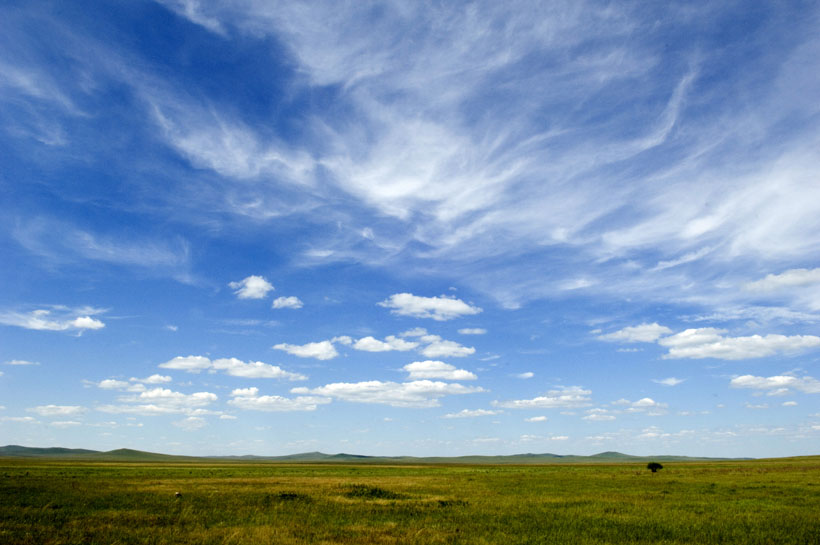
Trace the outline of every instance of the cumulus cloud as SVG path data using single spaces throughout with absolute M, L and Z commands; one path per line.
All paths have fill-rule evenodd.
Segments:
M 241 409 L 268 412 L 279 412 L 312 411 L 316 410 L 319 405 L 327 404 L 331 402 L 330 397 L 308 396 L 299 396 L 292 398 L 287 398 L 280 396 L 272 396 L 266 395 L 260 396 L 258 388 L 253 387 L 249 388 L 236 389 L 231 392 L 232 399 L 228 401 L 228 403 Z
M 458 418 L 471 418 L 476 417 L 496 415 L 502 413 L 500 411 L 481 409 L 469 410 L 471 409 L 464 409 L 460 411 L 455 413 L 444 414 L 443 418 L 451 419 Z
M 6 365 L 25 366 L 36 366 L 41 364 L 38 362 L 34 362 L 26 360 L 14 359 L 15 360 L 10 360 L 5 362 Z
M 258 361 L 244 362 L 236 358 L 221 358 L 212 360 L 203 356 L 178 356 L 158 366 L 162 368 L 180 370 L 192 373 L 198 373 L 205 370 L 212 372 L 222 371 L 231 376 L 250 378 L 265 378 L 291 380 L 304 380 L 308 377 L 301 374 L 286 371 L 277 366 Z
M 359 339 L 352 345 L 354 349 L 362 351 L 375 352 L 400 351 L 408 351 L 417 347 L 420 343 L 408 341 L 391 335 L 385 338 L 385 341 L 381 341 L 371 336 L 364 337 Z
M 667 327 L 654 323 L 644 323 L 636 326 L 629 326 L 615 332 L 597 336 L 598 339 L 606 341 L 632 342 L 653 342 L 664 335 L 672 333 L 672 330 Z
M 598 408 L 600 409 L 590 409 L 586 411 L 587 415 L 581 418 L 588 421 L 611 421 L 617 418 L 607 410 Z
M 430 407 L 436 407 L 440 405 L 440 398 L 449 395 L 459 395 L 482 392 L 485 390 L 480 387 L 469 387 L 456 383 L 448 383 L 436 381 L 422 380 L 402 383 L 375 381 L 376 380 L 354 383 L 334 383 L 313 389 L 303 388 L 295 388 L 290 391 L 296 394 L 309 394 L 330 397 L 356 403 L 383 404 L 398 407 L 425 408 Z
M 437 335 L 425 335 L 419 338 L 423 342 L 428 344 L 419 351 L 426 357 L 430 358 L 453 357 L 465 357 L 475 353 L 475 348 L 464 346 L 454 341 L 446 340 Z
M 525 372 L 514 375 L 517 378 L 527 380 L 525 379 L 530 379 L 534 377 L 536 375 L 532 372 Z
M 229 287 L 235 290 L 234 292 L 239 299 L 263 299 L 269 292 L 274 290 L 274 286 L 261 276 L 251 275 L 240 281 L 230 282 Z
M 321 360 L 327 360 L 337 357 L 338 353 L 331 341 L 326 340 L 324 341 L 307 343 L 303 345 L 296 345 L 284 343 L 280 343 L 273 346 L 274 349 L 281 350 L 298 357 L 305 358 L 315 358 Z
M 482 309 L 471 305 L 456 298 L 444 295 L 437 297 L 428 297 L 418 296 L 408 293 L 398 293 L 391 296 L 377 305 L 391 309 L 392 314 L 422 318 L 429 318 L 439 321 L 444 321 L 467 315 L 472 315 L 480 313 Z
M 92 316 L 104 313 L 106 310 L 89 307 L 84 307 L 73 309 L 61 306 L 55 306 L 49 309 L 38 309 L 26 313 L 11 311 L 0 313 L 0 324 L 15 326 L 33 330 L 54 331 L 76 331 L 80 333 L 86 330 L 96 330 L 104 328 L 105 324 L 100 320 Z
M 35 413 L 43 417 L 57 417 L 74 416 L 84 414 L 88 409 L 82 406 L 64 405 L 47 405 L 39 406 L 27 409 L 27 411 Z
M 791 269 L 779 274 L 770 274 L 759 280 L 747 283 L 745 286 L 747 290 L 759 292 L 769 292 L 783 289 L 816 285 L 820 285 L 820 268 L 810 269 L 801 268 L 799 269 Z
M 483 328 L 463 328 L 458 330 L 459 333 L 465 335 L 483 335 L 487 333 L 487 330 Z
M 206 426 L 207 422 L 204 418 L 195 416 L 190 416 L 186 418 L 178 421 L 171 422 L 173 423 L 171 424 L 182 429 L 186 431 L 195 431 L 200 429 Z
M 538 409 L 561 408 L 570 408 L 588 406 L 591 401 L 589 397 L 592 391 L 576 386 L 570 386 L 549 390 L 546 395 L 528 399 L 504 401 L 494 401 L 493 405 L 498 407 L 514 409 Z
M 291 309 L 300 309 L 303 307 L 303 303 L 298 297 L 294 296 L 290 296 L 286 297 L 279 297 L 274 300 L 272 304 L 272 308 L 278 309 L 282 309 L 286 308 Z
M 721 335 L 726 331 L 713 328 L 701 328 L 697 329 L 688 329 L 679 333 L 658 340 L 659 345 L 669 348 L 668 353 L 662 357 L 666 359 L 689 358 L 695 359 L 710 358 L 733 360 L 756 358 L 771 356 L 780 353 L 794 353 L 803 350 L 820 346 L 820 337 L 809 335 L 800 335 L 788 336 L 776 334 L 771 334 L 763 336 L 757 335 L 738 337 L 728 337 Z
M 526 422 L 534 423 L 541 422 L 545 422 L 549 419 L 548 418 L 547 416 L 540 415 L 542 416 L 536 416 L 528 418 L 525 419 Z
M 215 402 L 219 398 L 215 394 L 208 392 L 197 392 L 190 394 L 186 394 L 165 388 L 158 387 L 133 394 L 117 398 L 121 405 L 104 405 L 97 407 L 98 411 L 115 414 L 135 414 L 146 415 L 183 414 L 190 416 L 200 416 L 209 412 L 205 407 Z
M 685 381 L 685 379 L 681 379 L 674 377 L 669 377 L 662 379 L 652 379 L 652 382 L 666 386 L 675 386 Z
M 471 372 L 461 369 L 457 369 L 455 366 L 439 361 L 428 360 L 424 361 L 414 362 L 406 365 L 402 368 L 409 373 L 408 378 L 412 380 L 423 379 L 465 380 L 476 380 L 477 376 Z
M 673 334 L 669 328 L 654 323 L 628 327 L 610 334 L 597 336 L 600 340 L 628 342 L 654 342 L 668 349 L 663 359 L 679 359 L 686 358 L 695 359 L 712 358 L 730 360 L 735 360 L 765 357 L 783 353 L 795 353 L 811 348 L 820 347 L 820 337 L 811 335 L 798 335 L 788 336 L 776 334 L 730 337 L 725 335 L 726 330 L 711 327 L 701 328 L 691 328 Z
M 133 377 L 128 380 L 139 383 L 150 384 L 159 384 L 168 383 L 172 381 L 172 377 L 164 375 L 154 374 L 150 376 L 142 379 Z
M 799 377 L 791 375 L 778 375 L 767 377 L 763 377 L 751 375 L 741 375 L 730 380 L 730 387 L 735 388 L 742 388 L 762 390 L 768 390 L 769 392 L 786 393 L 791 390 L 795 390 L 809 394 L 816 394 L 820 393 L 820 381 L 810 376 Z

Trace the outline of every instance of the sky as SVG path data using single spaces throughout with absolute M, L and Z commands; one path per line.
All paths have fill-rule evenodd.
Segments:
M 175 455 L 280 455 L 312 451 L 425 456 L 526 453 L 589 454 L 612 450 L 635 454 L 759 457 L 820 454 L 820 33 L 820 4 L 811 1 L 727 2 L 278 2 L 265 0 L 53 1 L 0 1 L 0 443 L 108 450 L 125 447 Z

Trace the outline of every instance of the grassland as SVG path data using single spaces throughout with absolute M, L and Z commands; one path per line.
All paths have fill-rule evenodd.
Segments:
M 616 543 L 711 544 L 820 544 L 820 457 L 763 461 L 664 463 L 664 470 L 652 475 L 643 464 L 483 465 L 278 464 L 257 462 L 111 462 L 41 459 L 0 459 L 0 544 L 203 544 L 218 543 L 333 544 L 612 544 Z

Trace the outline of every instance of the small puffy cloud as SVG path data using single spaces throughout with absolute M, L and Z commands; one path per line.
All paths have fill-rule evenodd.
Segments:
M 420 343 L 408 341 L 391 335 L 386 337 L 385 341 L 381 341 L 371 336 L 361 338 L 352 345 L 354 349 L 362 351 L 375 352 L 400 351 L 408 351 L 417 347 Z
M 13 359 L 15 360 L 10 360 L 5 362 L 6 365 L 23 366 L 36 366 L 41 364 L 38 362 L 34 362 L 26 360 L 25 360 Z
M 213 360 L 212 365 L 214 370 L 222 371 L 231 376 L 247 378 L 262 378 L 283 379 L 293 381 L 308 379 L 305 375 L 285 371 L 278 366 L 272 365 L 257 361 L 244 362 L 236 358 L 222 358 Z
M 533 372 L 525 372 L 514 375 L 516 378 L 523 379 L 530 379 L 534 377 L 535 376 Z
M 218 398 L 215 394 L 208 392 L 198 392 L 191 394 L 187 394 L 160 387 L 145 390 L 133 395 L 123 396 L 118 399 L 121 405 L 105 405 L 97 407 L 98 411 L 114 414 L 137 414 L 144 415 L 185 414 L 189 416 L 199 416 L 210 412 L 202 408 L 215 402 Z
M 186 418 L 178 421 L 171 422 L 173 425 L 182 429 L 186 431 L 195 431 L 200 429 L 206 426 L 208 424 L 204 418 L 194 416 L 190 416 Z
M 750 375 L 743 375 L 733 378 L 730 382 L 730 387 L 735 388 L 742 388 L 762 390 L 767 390 L 779 393 L 785 393 L 783 389 L 790 390 L 795 390 L 809 394 L 816 394 L 820 393 L 820 381 L 810 376 L 799 377 L 790 375 L 779 375 L 768 377 L 762 377 Z
M 545 422 L 549 419 L 548 418 L 547 416 L 536 416 L 528 418 L 527 419 L 526 417 L 525 422 L 535 423 L 540 422 Z
M 253 386 L 252 388 L 234 389 L 231 394 L 232 399 L 228 401 L 229 404 L 241 409 L 268 412 L 279 412 L 312 411 L 316 410 L 319 405 L 331 403 L 331 399 L 327 397 L 307 396 L 299 396 L 292 398 L 287 398 L 280 396 L 258 396 L 259 390 Z
M 178 326 L 169 324 L 165 326 L 165 328 L 166 330 L 174 332 L 178 331 Z
M 49 423 L 49 426 L 59 428 L 66 428 L 77 427 L 82 425 L 82 423 L 78 421 L 54 421 Z
M 27 313 L 15 312 L 0 313 L 0 324 L 10 325 L 32 330 L 55 331 L 65 331 L 74 330 L 80 332 L 87 330 L 96 330 L 104 328 L 105 324 L 93 316 L 104 312 L 104 310 L 90 307 L 83 307 L 75 309 L 60 306 L 56 306 L 49 309 L 38 309 Z
M 810 269 L 800 268 L 802 269 L 791 269 L 779 274 L 770 274 L 758 281 L 748 283 L 744 286 L 748 290 L 758 292 L 769 292 L 783 289 L 808 286 L 813 285 L 820 285 L 820 268 Z
M 458 330 L 458 333 L 465 335 L 483 335 L 487 333 L 487 330 L 483 328 L 463 328 Z
M 287 297 L 279 297 L 274 300 L 272 304 L 272 308 L 279 309 L 299 309 L 303 307 L 303 303 L 298 297 L 294 296 L 289 296 Z
M 219 418 L 221 420 L 236 420 L 239 418 L 233 415 L 223 414 L 224 415 L 220 415 Z
M 266 378 L 290 380 L 306 380 L 305 376 L 300 374 L 288 372 L 277 366 L 257 361 L 244 362 L 236 358 L 221 358 L 212 360 L 203 356 L 189 356 L 185 357 L 176 357 L 158 366 L 162 368 L 181 370 L 193 373 L 198 373 L 204 370 L 212 372 L 222 371 L 231 376 L 247 378 Z
M 263 299 L 270 291 L 274 290 L 274 286 L 261 276 L 251 275 L 239 281 L 229 283 L 229 287 L 232 288 L 239 299 Z
M 591 409 L 586 411 L 587 415 L 581 418 L 590 421 L 611 421 L 616 419 L 615 415 L 609 414 L 609 410 L 603 409 Z
M 568 387 L 562 387 L 548 391 L 546 395 L 529 399 L 505 401 L 494 401 L 492 405 L 504 408 L 519 409 L 540 409 L 581 407 L 590 405 L 590 397 L 591 391 L 577 386 L 572 386 Z
M 769 405 L 765 403 L 761 404 L 756 404 L 746 403 L 745 406 L 746 408 L 756 410 L 764 410 L 769 408 Z
M 425 328 L 419 327 L 414 328 L 399 334 L 400 337 L 420 337 L 425 336 L 429 333 Z
M 52 405 L 47 405 L 39 406 L 27 409 L 27 411 L 35 413 L 43 417 L 57 417 L 74 416 L 83 414 L 89 410 L 84 407 L 80 406 L 56 405 L 50 404 Z
M 297 394 L 309 394 L 330 397 L 356 403 L 383 404 L 398 407 L 420 408 L 435 407 L 440 405 L 439 398 L 449 395 L 459 395 L 482 392 L 485 390 L 480 387 L 469 387 L 456 383 L 447 383 L 438 381 L 421 380 L 403 383 L 375 381 L 369 381 L 354 383 L 334 383 L 313 389 L 303 388 L 295 388 L 290 391 Z
M 629 342 L 654 342 L 662 336 L 672 333 L 672 330 L 667 327 L 654 323 L 650 324 L 644 323 L 639 325 L 626 327 L 616 332 L 600 335 L 596 338 L 606 341 Z
M 798 403 L 794 401 L 785 401 L 787 402 L 783 402 L 781 405 L 785 407 L 796 406 L 798 405 Z
M 96 384 L 98 388 L 105 389 L 124 389 L 128 388 L 131 384 L 126 381 L 117 380 L 113 379 L 105 379 Z
M 172 377 L 168 376 L 156 374 L 150 376 L 143 379 L 135 378 L 133 377 L 128 380 L 139 383 L 148 384 L 159 384 L 168 383 L 172 381 Z
M 476 380 L 477 376 L 470 372 L 462 369 L 458 369 L 454 366 L 440 361 L 427 360 L 427 361 L 414 362 L 406 365 L 402 368 L 409 373 L 408 378 L 412 380 L 425 379 L 466 380 Z
M 341 336 L 333 337 L 330 342 L 333 343 L 338 343 L 347 346 L 349 346 L 353 344 L 353 340 L 350 336 L 344 335 Z
M 652 382 L 666 386 L 675 386 L 685 381 L 685 379 L 681 379 L 673 377 L 669 377 L 662 379 L 652 379 Z
M 475 353 L 475 348 L 464 346 L 454 341 L 444 340 L 439 335 L 427 335 L 420 337 L 421 341 L 428 344 L 419 351 L 426 357 L 430 358 L 453 357 L 465 357 Z
M 480 313 L 482 309 L 471 305 L 454 297 L 444 295 L 437 297 L 428 297 L 418 296 L 408 293 L 398 293 L 391 296 L 377 305 L 391 309 L 392 314 L 422 318 L 429 318 L 439 321 L 444 321 L 467 315 L 472 315 Z
M 469 410 L 471 409 L 465 409 L 456 413 L 452 413 L 444 415 L 443 418 L 453 419 L 456 418 L 471 418 L 476 417 L 496 415 L 502 413 L 500 411 L 481 409 Z
M 695 359 L 710 358 L 733 360 L 756 358 L 771 356 L 780 353 L 792 353 L 811 348 L 820 347 L 820 337 L 809 335 L 800 335 L 788 336 L 776 334 L 771 334 L 764 336 L 756 335 L 741 337 L 723 337 L 724 330 L 711 328 L 687 329 L 687 330 L 658 340 L 659 344 L 669 349 L 668 353 L 662 356 L 666 359 L 689 358 Z
M 28 417 L 0 417 L 0 422 L 24 423 L 29 423 L 34 424 L 39 423 L 35 418 L 26 416 Z
M 211 362 L 209 358 L 201 356 L 191 356 L 186 357 L 178 356 L 170 360 L 159 365 L 160 368 L 179 370 L 181 370 L 193 373 L 198 373 L 211 367 Z
M 313 342 L 302 345 L 295 345 L 284 343 L 280 343 L 273 346 L 274 349 L 282 350 L 292 355 L 303 358 L 315 358 L 321 360 L 327 360 L 337 357 L 338 353 L 330 340 Z

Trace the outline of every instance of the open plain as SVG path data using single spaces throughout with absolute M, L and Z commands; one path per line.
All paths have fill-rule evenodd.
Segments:
M 289 463 L 203 461 L 181 462 L 118 462 L 14 458 L 0 459 L 0 542 L 8 545 L 101 544 L 267 543 L 286 544 L 548 544 L 660 543 L 667 544 L 820 544 L 820 457 L 767 460 L 682 463 L 665 463 L 664 469 L 653 475 L 642 463 L 524 465 Z

